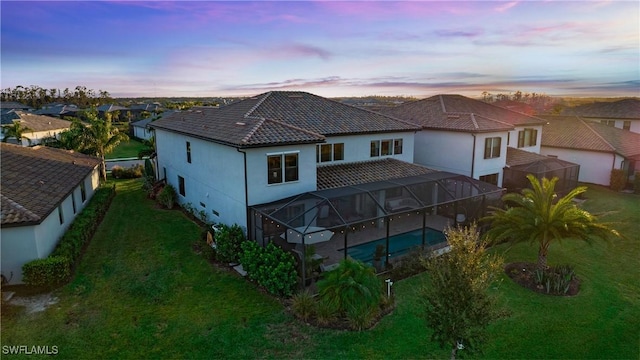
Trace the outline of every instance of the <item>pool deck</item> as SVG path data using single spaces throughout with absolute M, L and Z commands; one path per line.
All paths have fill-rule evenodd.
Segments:
M 345 241 L 343 233 L 338 232 L 328 241 L 314 244 L 316 252 L 324 259 L 323 264 L 324 267 L 330 267 L 345 258 Z M 386 237 L 386 229 L 383 222 L 368 223 L 354 231 L 350 231 L 347 238 L 347 247 L 354 246 L 382 238 Z M 402 215 L 393 217 L 390 223 L 389 236 L 392 236 L 422 228 L 423 219 L 422 215 L 412 214 L 404 214 Z M 438 215 L 430 215 L 426 217 L 426 227 L 441 231 L 453 225 L 454 220 Z M 298 245 L 298 250 L 302 250 L 302 245 Z

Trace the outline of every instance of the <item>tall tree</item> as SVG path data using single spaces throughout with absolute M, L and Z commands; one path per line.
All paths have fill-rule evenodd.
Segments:
M 607 239 L 611 237 L 621 235 L 609 224 L 600 222 L 597 217 L 577 206 L 573 199 L 585 192 L 587 188 L 583 186 L 575 188 L 563 197 L 559 198 L 555 191 L 556 177 L 550 180 L 544 177 L 541 182 L 534 176 L 530 174 L 527 176 L 532 188 L 523 189 L 520 193 L 511 193 L 504 195 L 502 199 L 507 208 L 494 208 L 491 215 L 484 219 L 490 223 L 491 227 L 487 234 L 494 242 L 507 241 L 513 243 L 527 242 L 532 243 L 537 243 L 539 247 L 538 253 L 537 268 L 541 270 L 547 270 L 547 259 L 549 248 L 552 243 L 571 238 L 590 242 L 596 239 Z
M 22 139 L 27 139 L 30 144 L 31 140 L 28 137 L 24 136 L 24 133 L 32 131 L 29 127 L 23 126 L 20 121 L 14 121 L 12 125 L 6 126 L 3 128 L 4 136 L 1 142 L 6 142 L 10 138 L 15 138 L 18 143 L 22 146 Z
M 128 135 L 120 132 L 115 126 L 112 126 L 111 120 L 99 119 L 96 111 L 93 109 L 85 113 L 90 125 L 86 127 L 83 136 L 83 147 L 86 152 L 100 157 L 102 161 L 101 170 L 102 177 L 106 182 L 106 173 L 105 154 L 110 153 L 120 142 L 129 140 Z
M 465 349 L 466 352 L 473 353 L 481 352 L 483 343 L 488 339 L 486 329 L 489 323 L 498 318 L 500 313 L 494 297 L 489 291 L 489 287 L 495 282 L 502 270 L 502 258 L 486 252 L 487 242 L 480 241 L 475 223 L 469 227 L 449 229 L 446 234 L 451 252 L 438 256 L 433 256 L 423 261 L 428 273 L 420 292 L 425 302 L 425 313 L 428 326 L 433 330 L 431 338 L 439 343 L 440 347 L 451 349 L 451 358 L 455 359 L 459 350 Z

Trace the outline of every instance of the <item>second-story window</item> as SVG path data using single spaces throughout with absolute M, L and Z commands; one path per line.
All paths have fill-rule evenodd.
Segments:
M 537 145 L 537 130 L 532 128 L 529 128 L 519 131 L 518 136 L 518 148 L 533 146 Z
M 299 181 L 299 175 L 298 152 L 294 153 L 272 154 L 267 155 L 268 177 L 268 184 L 274 184 L 286 182 Z
M 496 158 L 500 157 L 501 142 L 501 138 L 499 137 L 491 137 L 485 139 L 485 144 L 484 159 Z
M 394 142 L 394 154 L 398 155 L 403 153 L 403 139 L 395 139 Z
M 191 163 L 191 145 L 189 141 L 186 142 L 186 146 L 187 162 L 190 163 Z
M 371 141 L 370 154 L 371 157 L 387 156 L 394 155 L 398 155 L 402 154 L 403 148 L 403 139 L 386 139 L 384 140 L 375 140 Z
M 317 161 L 318 163 L 344 160 L 344 143 L 335 143 L 333 144 L 323 144 L 317 145 Z

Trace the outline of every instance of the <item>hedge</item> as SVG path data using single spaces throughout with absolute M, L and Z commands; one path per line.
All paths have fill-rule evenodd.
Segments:
M 111 187 L 101 187 L 96 190 L 91 200 L 79 214 L 59 241 L 55 249 L 47 258 L 34 260 L 23 265 L 23 283 L 36 286 L 61 284 L 69 279 L 75 266 L 80 259 L 84 248 L 94 234 L 108 209 L 115 194 L 115 186 Z

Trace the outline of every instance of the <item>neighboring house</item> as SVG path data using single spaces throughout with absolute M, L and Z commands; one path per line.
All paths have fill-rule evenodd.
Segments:
M 25 111 L 30 109 L 30 106 L 18 102 L 8 101 L 2 101 L 4 102 L 0 102 L 0 110 L 4 111 L 15 110 L 21 110 Z
M 579 117 L 569 116 L 543 116 L 550 123 L 545 128 L 542 138 L 541 154 L 580 164 L 580 181 L 608 186 L 612 169 L 623 169 L 630 181 L 636 171 L 640 171 L 640 134 L 599 123 L 585 120 Z
M 159 103 L 144 103 L 142 104 L 136 104 L 129 106 L 129 110 L 132 116 L 132 120 L 137 120 L 142 119 L 149 116 L 153 117 L 157 115 L 163 111 Z
M 569 116 L 578 116 L 586 120 L 599 122 L 609 126 L 631 131 L 636 133 L 640 133 L 640 99 L 636 98 L 630 98 L 612 102 L 597 102 L 564 109 L 560 115 Z
M 96 107 L 100 118 L 106 118 L 106 113 L 110 113 L 114 116 L 113 121 L 130 121 L 132 118 L 132 114 L 130 113 L 130 109 L 126 107 L 113 104 L 107 104 Z
M 40 115 L 52 116 L 54 117 L 63 118 L 76 117 L 81 110 L 76 105 L 70 104 L 47 104 L 42 108 L 34 112 L 35 114 Z
M 70 129 L 71 122 L 57 118 L 48 116 L 38 115 L 21 111 L 14 111 L 14 118 L 7 120 L 3 117 L 2 122 L 2 126 L 1 139 L 4 140 L 5 134 L 5 128 L 15 122 L 20 122 L 21 127 L 30 129 L 23 133 L 22 146 L 28 146 L 40 144 L 46 138 L 59 138 L 60 132 Z M 15 138 L 10 138 L 8 141 L 15 143 L 17 143 Z
M 384 110 L 385 114 L 419 125 L 424 131 L 416 134 L 414 153 L 415 162 L 432 168 L 464 175 L 499 186 L 503 186 L 503 169 L 509 165 L 507 161 L 507 146 L 534 153 L 540 153 L 540 138 L 545 120 L 459 95 L 438 95 L 424 99 L 410 102 Z
M 153 130 L 148 126 L 153 120 L 153 118 L 148 118 L 142 120 L 131 123 L 132 132 L 134 137 L 145 140 L 149 140 L 153 135 Z
M 22 265 L 32 260 L 47 257 L 53 250 L 59 240 L 76 216 L 84 207 L 92 196 L 99 183 L 99 169 L 100 159 L 71 151 L 41 146 L 25 147 L 2 143 L 0 147 L 2 194 L 0 196 L 1 210 L 0 214 L 1 226 L 0 235 L 2 280 L 14 284 L 22 282 Z

